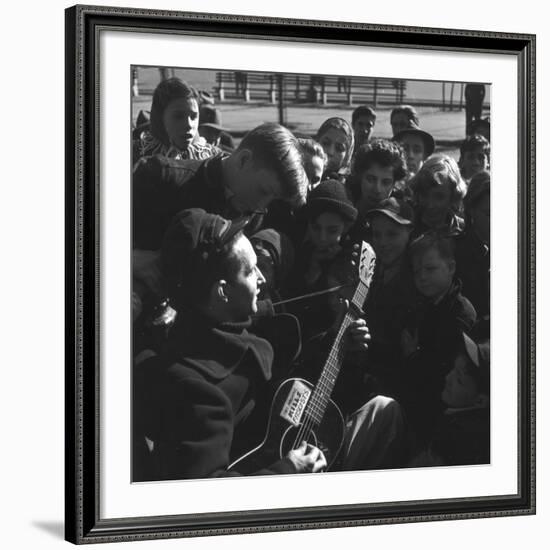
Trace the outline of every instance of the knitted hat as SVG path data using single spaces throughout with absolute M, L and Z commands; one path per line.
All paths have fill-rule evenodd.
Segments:
M 367 212 L 367 216 L 371 218 L 377 213 L 386 215 L 399 224 L 404 225 L 412 225 L 414 220 L 414 213 L 412 207 L 404 201 L 396 199 L 395 197 L 391 197 L 382 201 L 381 201 L 378 207 Z
M 353 223 L 358 216 L 358 212 L 348 197 L 346 190 L 343 184 L 335 180 L 325 180 L 314 189 L 309 195 L 307 201 L 308 217 L 316 217 L 325 212 L 333 212 L 341 215 L 345 220 Z
M 241 230 L 248 224 L 249 218 L 243 218 L 233 221 L 227 220 L 218 215 L 208 213 L 201 209 L 196 208 L 180 211 L 172 220 L 163 239 L 161 250 L 161 267 L 168 293 L 171 297 L 175 295 L 190 297 L 200 288 L 206 278 L 211 275 L 219 259 L 219 255 L 225 245 Z

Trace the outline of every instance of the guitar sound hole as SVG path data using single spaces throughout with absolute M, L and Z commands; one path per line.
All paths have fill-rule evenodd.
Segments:
M 280 450 L 280 455 L 282 459 L 287 455 L 290 450 L 299 447 L 300 443 L 305 439 L 301 435 L 298 441 L 298 432 L 302 429 L 301 423 L 298 427 L 289 426 L 284 433 L 281 439 Z M 322 449 L 320 446 L 315 432 L 309 431 L 307 443 Z

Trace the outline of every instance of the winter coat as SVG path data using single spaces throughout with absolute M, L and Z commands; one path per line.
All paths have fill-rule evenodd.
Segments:
M 148 459 L 141 471 L 134 470 L 134 480 L 201 478 L 235 475 L 241 475 L 227 469 L 231 463 L 260 442 L 268 419 L 255 414 L 260 405 L 266 403 L 270 380 L 273 376 L 274 349 L 268 341 L 249 332 L 250 322 L 213 325 L 201 316 L 187 313 L 180 316 L 170 335 L 165 351 L 136 366 L 134 388 L 134 439 L 139 443 L 145 439 L 149 449 Z M 287 457 L 255 473 L 260 474 L 296 473 L 295 467 Z

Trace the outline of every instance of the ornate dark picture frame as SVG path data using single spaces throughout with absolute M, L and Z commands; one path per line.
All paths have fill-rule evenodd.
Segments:
M 172 12 L 89 6 L 76 6 L 66 10 L 66 517 L 66 539 L 74 543 L 87 543 L 269 531 L 531 514 L 535 514 L 535 36 L 489 32 L 250 17 L 213 14 Z M 99 374 L 99 180 L 98 83 L 99 71 L 98 44 L 100 31 L 110 28 L 139 33 L 147 32 L 374 46 L 515 55 L 519 66 L 518 83 L 518 244 L 518 327 L 518 493 L 497 496 L 374 504 L 327 505 L 303 508 L 106 519 L 99 517 L 99 396 L 101 389 Z

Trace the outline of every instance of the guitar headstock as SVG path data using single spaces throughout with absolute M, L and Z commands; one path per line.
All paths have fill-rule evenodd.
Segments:
M 358 264 L 359 279 L 366 286 L 367 290 L 370 286 L 374 273 L 376 261 L 376 255 L 372 247 L 366 241 L 362 241 L 360 254 Z

